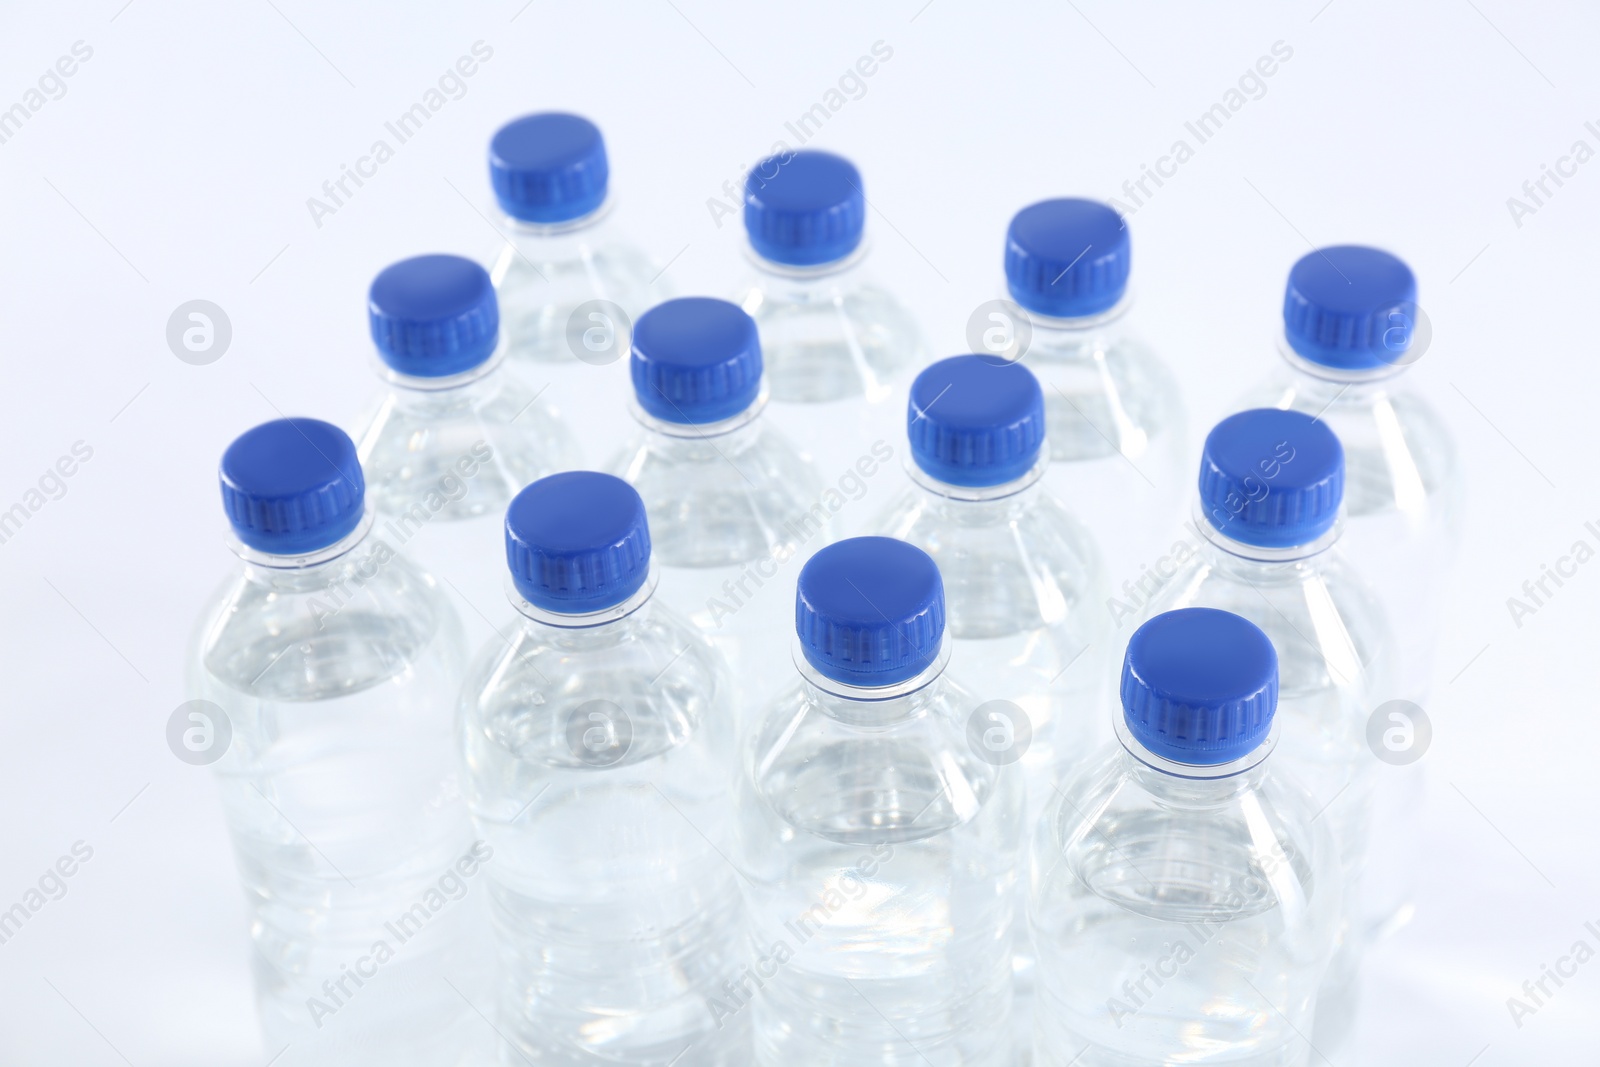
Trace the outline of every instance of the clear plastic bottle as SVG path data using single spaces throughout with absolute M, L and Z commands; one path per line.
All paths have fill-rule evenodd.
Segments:
M 1172 373 L 1130 326 L 1133 298 L 1128 286 L 1132 250 L 1127 225 L 1114 209 L 1097 201 L 1066 198 L 1041 201 L 1018 212 L 1008 226 L 1004 270 L 1011 297 L 1026 315 L 1027 323 L 1010 323 L 1002 332 L 1008 352 L 1017 352 L 1043 383 L 1052 461 L 1045 483 L 1053 494 L 1085 515 L 1105 552 L 1112 587 L 1134 578 L 1172 544 L 1179 528 L 1187 473 L 1185 412 Z M 1085 502 L 1117 500 L 1116 508 L 1087 507 Z
M 806 558 L 829 540 L 838 494 L 825 495 L 809 460 L 768 421 L 762 348 L 754 321 L 732 302 L 694 296 L 667 301 L 641 316 L 634 333 L 631 365 L 635 396 L 632 410 L 640 429 L 610 469 L 636 487 L 647 504 L 656 558 L 664 569 L 659 597 L 706 633 L 730 661 L 740 722 L 750 719 L 787 677 L 794 605 L 786 590 Z
M 489 846 L 473 839 L 449 741 L 465 657 L 461 625 L 439 586 L 375 531 L 353 443 L 340 429 L 313 419 L 283 419 L 250 429 L 228 448 L 220 465 L 223 496 L 241 563 L 201 616 L 190 666 L 190 694 L 215 706 L 202 711 L 215 744 L 226 745 L 215 765 L 250 911 L 257 994 L 267 1044 L 289 1064 L 449 1066 L 463 1062 L 482 1041 L 482 1023 L 462 998 L 481 1000 L 489 953 L 483 868 L 495 862 Z
M 1105 583 L 1098 550 L 1086 528 L 1040 484 L 1048 459 L 1043 398 L 1039 383 L 1025 366 L 986 356 L 964 355 L 935 362 L 914 379 L 906 417 L 912 463 L 906 468 L 912 483 L 872 525 L 873 532 L 907 541 L 928 553 L 938 566 L 945 590 L 948 622 L 962 676 L 979 687 L 981 701 L 1009 701 L 1022 716 L 996 708 L 997 719 L 985 726 L 990 759 L 1022 763 L 1032 813 L 1038 813 L 1065 765 L 1098 747 L 1109 649 Z
M 1011 927 L 1023 799 L 1017 768 L 987 762 L 967 741 L 968 722 L 978 700 L 947 677 L 943 593 L 936 565 L 921 549 L 888 538 L 864 537 L 841 541 L 818 552 L 800 573 L 796 602 L 799 679 L 767 712 L 744 748 L 741 771 L 739 853 L 751 923 L 750 970 L 723 1010 L 754 1016 L 756 1063 L 766 1067 L 832 1064 L 838 1067 L 944 1067 L 1010 1064 Z
M 1386 688 L 1394 657 L 1393 638 L 1377 594 L 1343 558 L 1340 514 L 1346 475 L 1341 444 L 1326 424 L 1300 412 L 1258 408 L 1225 418 L 1207 437 L 1199 475 L 1200 496 L 1195 525 L 1204 538 L 1143 607 L 1143 618 L 1184 607 L 1214 607 L 1240 615 L 1267 632 L 1278 652 L 1278 714 L 1283 736 L 1274 764 L 1294 774 L 1313 796 L 1319 821 L 1330 826 L 1344 876 L 1344 907 L 1335 956 L 1318 999 L 1317 1046 L 1331 1051 L 1346 1034 L 1354 1013 L 1362 937 L 1360 913 L 1377 762 L 1367 746 L 1366 733 L 1373 692 Z
M 1033 1067 L 1152 1067 L 1173 1063 L 1263 1067 L 1300 1067 L 1310 1062 L 1314 996 L 1330 954 L 1340 905 L 1338 862 L 1327 830 L 1315 817 L 1316 808 L 1272 753 L 1280 731 L 1273 723 L 1279 682 L 1273 645 L 1259 628 L 1235 615 L 1211 609 L 1186 609 L 1157 616 L 1132 634 L 1124 662 L 1116 740 L 1098 758 L 1077 768 L 1037 826 L 1031 858 L 1029 919 L 1040 960 L 1033 1049 Z
M 866 276 L 863 265 L 869 248 L 863 238 L 866 209 L 861 174 L 850 161 L 824 151 L 804 150 L 772 156 L 757 163 L 746 178 L 744 218 L 755 275 L 736 299 L 759 325 L 772 403 L 770 418 L 813 456 L 824 483 L 840 489 L 849 503 L 839 527 L 846 534 L 862 528 L 890 491 L 878 450 L 900 440 L 895 426 L 907 376 L 926 359 L 922 335 L 910 311 Z
M 907 414 L 912 484 L 873 526 L 873 531 L 914 544 L 934 558 L 944 582 L 951 635 L 962 674 L 976 685 L 983 704 L 975 732 L 981 757 L 997 763 L 1021 763 L 1027 792 L 1025 826 L 1042 810 L 1066 767 L 1099 747 L 1109 649 L 1105 580 L 1098 551 L 1088 530 L 1040 484 L 1049 461 L 1042 390 L 1027 367 L 992 356 L 966 355 L 940 360 L 922 371 L 912 384 Z M 1017 922 L 1014 1021 L 1019 1035 L 1030 1031 L 1033 958 L 1025 923 Z M 1019 916 L 1027 890 L 1019 883 Z
M 706 640 L 656 598 L 646 511 L 637 493 L 619 478 L 592 472 L 566 472 L 535 482 L 515 498 L 506 515 L 506 548 L 519 616 L 507 639 L 486 644 L 469 672 L 460 716 L 469 801 L 480 832 L 494 848 L 496 861 L 488 871 L 500 948 L 499 1032 L 513 1043 L 502 1062 L 591 1067 L 602 1064 L 745 1066 L 749 1058 L 748 1020 L 719 1020 L 710 1002 L 735 975 L 743 933 L 741 901 L 731 857 L 732 724 L 727 667 Z
M 371 501 L 378 507 L 380 530 L 391 544 L 413 553 L 465 601 L 462 612 L 475 639 L 488 636 L 487 617 L 501 601 L 505 570 L 499 561 L 500 526 L 506 504 L 524 486 L 542 476 L 579 465 L 577 443 L 553 407 L 504 367 L 507 349 L 488 272 L 472 261 L 452 255 L 425 255 L 401 261 L 380 272 L 369 290 L 369 322 L 386 388 L 375 398 L 356 438 Z
M 1430 334 L 1418 310 L 1416 277 L 1405 263 L 1390 253 L 1364 246 L 1334 246 L 1307 253 L 1289 271 L 1277 370 L 1241 401 L 1240 408 L 1277 407 L 1306 412 L 1329 424 L 1344 447 L 1346 519 L 1343 551 L 1383 598 L 1400 644 L 1391 691 L 1376 696 L 1427 703 L 1444 586 L 1458 551 L 1463 485 L 1453 440 L 1442 418 L 1408 382 L 1403 372 L 1424 354 Z
M 572 408 L 579 390 L 617 396 L 627 386 L 624 364 L 631 322 L 668 294 L 661 268 L 617 229 L 605 144 L 598 126 L 581 116 L 556 111 L 526 115 L 502 126 L 491 140 L 489 158 L 491 183 L 501 212 L 504 240 L 490 268 L 516 367 L 537 388 L 549 387 L 558 402 Z M 612 443 L 603 426 L 578 427 L 587 453 L 598 454 Z

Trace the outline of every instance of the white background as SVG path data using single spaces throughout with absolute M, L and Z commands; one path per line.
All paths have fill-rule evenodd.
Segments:
M 1181 380 L 1197 431 L 1269 368 L 1285 270 L 1314 243 L 1371 242 L 1396 250 L 1414 266 L 1436 336 L 1412 374 L 1455 430 L 1470 482 L 1465 546 L 1440 642 L 1420 916 L 1370 957 L 1362 1033 L 1341 1064 L 1594 1064 L 1600 1045 L 1600 960 L 1588 963 L 1518 1028 L 1505 1001 L 1597 924 L 1594 671 L 1600 563 L 1587 564 L 1518 628 L 1505 601 L 1581 538 L 1600 548 L 1595 436 L 1598 161 L 1586 164 L 1518 226 L 1505 202 L 1580 139 L 1600 150 L 1599 14 L 1579 4 L 1470 0 L 1014 5 L 955 0 L 739 5 L 690 0 L 584 5 L 518 0 L 440 4 L 96 0 L 6 7 L 0 17 L 0 109 L 12 105 L 80 39 L 94 54 L 0 151 L 1 510 L 15 503 L 80 439 L 94 455 L 0 550 L 4 708 L 0 723 L 0 910 L 15 902 L 80 839 L 94 855 L 0 952 L 0 1064 L 263 1065 L 253 1016 L 244 911 L 210 773 L 175 760 L 164 740 L 191 618 L 230 564 L 214 471 L 233 435 L 282 411 L 350 423 L 372 388 L 362 300 L 374 271 L 406 254 L 492 249 L 485 144 L 498 123 L 523 112 L 562 107 L 592 116 L 606 131 L 621 222 L 663 264 L 679 293 L 725 293 L 740 274 L 738 218 L 717 227 L 706 203 L 786 131 L 878 40 L 894 53 L 811 142 L 854 157 L 866 177 L 875 272 L 912 304 L 938 354 L 961 352 L 967 314 L 999 289 L 1003 227 L 1015 208 L 1053 194 L 1113 196 L 1280 40 L 1294 56 L 1131 220 L 1141 323 Z M 305 204 L 481 39 L 494 56 L 338 213 L 314 223 Z M 164 341 L 172 309 L 196 297 L 217 302 L 232 320 L 232 347 L 209 367 L 180 363 Z M 618 411 L 618 397 L 559 397 L 580 412 Z

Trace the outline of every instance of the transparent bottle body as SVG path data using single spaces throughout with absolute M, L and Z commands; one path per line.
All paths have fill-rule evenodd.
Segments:
M 1021 359 L 1040 380 L 1045 399 L 1047 436 L 1053 462 L 1045 478 L 1048 490 L 1088 523 L 1104 551 L 1112 589 L 1133 580 L 1167 548 L 1178 531 L 1193 475 L 1184 408 L 1171 371 L 1131 328 L 1127 302 L 1102 316 L 1081 320 L 1031 318 L 1031 339 Z
M 843 263 L 809 270 L 787 269 L 752 256 L 756 269 L 735 300 L 756 320 L 760 332 L 765 373 L 773 403 L 767 417 L 812 456 L 825 484 L 860 483 L 864 500 L 852 500 L 841 518 L 841 536 L 860 530 L 891 492 L 894 479 L 883 477 L 880 464 L 861 464 L 879 441 L 893 451 L 902 442 L 906 394 L 910 378 L 927 360 L 924 340 L 913 316 L 895 297 L 864 275 L 864 248 Z
M 1339 906 L 1339 866 L 1326 830 L 1313 821 L 1315 808 L 1303 790 L 1273 767 L 1275 753 L 1253 768 L 1219 779 L 1188 779 L 1156 770 L 1113 741 L 1097 758 L 1078 767 L 1037 825 L 1031 857 L 1029 920 L 1039 955 L 1033 1050 L 1034 1067 L 1148 1067 L 1176 1063 L 1288 1067 L 1308 1064 L 1315 994 L 1329 957 Z
M 500 352 L 484 367 L 455 379 L 432 381 L 393 375 L 371 405 L 356 440 L 369 498 L 379 510 L 379 533 L 423 563 L 465 602 L 461 611 L 475 641 L 488 635 L 488 621 L 504 600 L 505 560 L 502 529 L 506 507 L 518 491 L 539 478 L 581 465 L 578 444 L 555 407 L 509 371 Z
M 569 224 L 542 226 L 506 219 L 503 224 L 504 243 L 490 270 L 499 297 L 501 321 L 511 341 L 514 360 L 565 364 L 576 356 L 569 344 L 569 324 L 575 310 L 591 300 L 605 300 L 619 305 L 631 321 L 667 296 L 659 278 L 660 267 L 616 229 L 609 202 L 592 216 Z
M 1458 549 L 1464 491 L 1454 443 L 1442 419 L 1418 393 L 1408 388 L 1403 372 L 1375 380 L 1341 380 L 1316 376 L 1298 356 L 1288 353 L 1270 377 L 1241 400 L 1241 408 L 1276 407 L 1302 411 L 1321 419 L 1336 433 L 1344 447 L 1346 528 L 1340 549 L 1383 599 L 1399 643 L 1390 690 L 1376 694 L 1380 699 L 1403 698 L 1424 705 L 1428 697 L 1445 580 L 1453 568 Z
M 1279 660 L 1278 722 L 1283 736 L 1272 758 L 1275 769 L 1291 775 L 1311 793 L 1320 822 L 1326 823 L 1334 839 L 1343 877 L 1343 908 L 1335 955 L 1319 997 L 1318 1027 L 1330 1045 L 1343 1038 L 1353 1017 L 1365 924 L 1364 882 L 1379 763 L 1367 746 L 1367 720 L 1373 706 L 1372 693 L 1385 689 L 1394 666 L 1394 642 L 1379 597 L 1342 556 L 1340 542 L 1300 558 L 1247 558 L 1208 541 L 1154 594 L 1140 619 L 1184 607 L 1215 607 L 1243 616 L 1261 628 L 1272 641 Z M 1223 541 L 1238 552 L 1252 552 L 1245 546 Z
M 552 625 L 534 608 L 508 629 L 509 640 L 490 641 L 473 663 L 462 700 L 459 735 L 467 766 L 467 794 L 480 834 L 495 850 L 487 875 L 499 949 L 498 1029 L 515 1047 L 502 1049 L 502 1062 L 569 1065 L 642 1064 L 742 1065 L 748 1062 L 748 1028 L 719 1024 L 707 1003 L 733 975 L 743 932 L 742 906 L 731 856 L 732 733 L 726 665 L 685 620 L 651 598 L 648 584 L 618 619 L 590 626 Z
M 788 650 L 793 635 L 795 583 L 804 560 L 830 540 L 833 514 L 811 462 L 767 419 L 770 409 L 747 412 L 723 424 L 675 427 L 638 412 L 639 432 L 609 469 L 635 486 L 646 503 L 654 557 L 663 570 L 658 597 L 707 635 L 730 663 L 737 722 L 748 723 L 793 673 Z
M 744 751 L 739 804 L 739 852 L 751 925 L 748 953 L 754 977 L 749 995 L 729 1002 L 732 1011 L 753 1016 L 758 1065 L 997 1066 L 1010 1063 L 1011 935 L 1023 797 L 1017 770 L 978 760 L 965 739 L 965 717 L 975 702 L 970 693 L 942 677 L 940 663 L 890 697 L 858 699 L 830 692 L 806 676 L 771 706 Z
M 1346 557 L 1382 598 L 1396 639 L 1395 667 L 1384 690 L 1374 692 L 1372 710 L 1388 700 L 1403 700 L 1429 708 L 1445 589 L 1459 554 L 1465 486 L 1454 442 L 1442 418 L 1410 384 L 1403 370 L 1377 380 L 1338 380 L 1336 372 L 1315 370 L 1294 354 L 1280 337 L 1280 361 L 1270 376 L 1239 402 L 1241 408 L 1268 406 L 1300 410 L 1324 420 L 1340 438 L 1346 455 L 1346 530 L 1340 546 Z M 1375 937 L 1404 925 L 1412 913 L 1416 858 L 1422 846 L 1421 814 L 1427 791 L 1425 762 L 1404 766 L 1379 766 L 1370 868 L 1363 889 L 1364 925 Z
M 481 1023 L 445 979 L 471 998 L 482 994 L 488 949 L 482 846 L 474 843 L 450 744 L 454 706 L 466 659 L 460 623 L 435 581 L 364 526 L 340 545 L 296 563 L 242 551 L 246 562 L 221 588 L 200 619 L 190 669 L 190 692 L 221 707 L 231 727 L 230 744 L 215 766 L 250 912 L 257 994 L 267 1044 L 290 1064 L 458 1064 L 482 1050 Z

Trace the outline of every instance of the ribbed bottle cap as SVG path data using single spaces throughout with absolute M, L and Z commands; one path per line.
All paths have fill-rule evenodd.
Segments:
M 1129 233 L 1123 218 L 1111 207 L 1100 202 L 1072 197 L 1041 201 L 1017 212 L 1008 229 L 1005 256 L 1005 271 L 1011 296 L 1026 310 L 1049 317 L 1074 318 L 1098 314 L 1113 307 L 1125 293 L 1130 271 L 1131 253 Z
M 855 686 L 880 687 L 902 682 L 922 672 L 937 658 L 945 626 L 944 592 L 940 572 L 931 557 L 915 546 L 887 537 L 856 537 L 837 542 L 819 550 L 803 567 L 797 583 L 796 627 L 805 659 L 823 676 Z
M 813 266 L 841 260 L 855 250 L 861 240 L 866 215 L 861 177 L 855 165 L 841 157 L 824 151 L 804 150 L 760 160 L 750 172 L 745 182 L 745 227 L 754 250 L 764 259 L 791 266 Z
M 756 322 L 736 304 L 715 298 L 687 297 L 665 301 L 641 315 L 633 327 L 630 369 L 638 403 L 652 416 L 671 423 L 700 424 L 721 421 L 746 410 L 759 396 L 763 363 Z
M 1348 370 L 1370 370 L 1399 362 L 1410 347 L 1417 320 L 1417 284 L 1413 272 L 1401 259 L 1387 252 L 1366 246 L 1345 245 L 1318 249 L 1300 258 L 1290 271 L 1283 308 L 1285 335 L 1293 350 L 1307 360 L 1327 367 Z
M 997 485 L 1020 478 L 1034 466 L 1040 453 L 1045 433 L 1043 394 L 1035 375 L 1024 366 L 997 357 L 973 354 L 950 357 L 931 364 L 918 375 L 911 388 L 906 422 L 912 455 L 919 468 L 938 481 L 955 486 L 980 487 Z
M 633 487 L 612 475 L 587 471 L 569 471 L 548 476 L 525 487 L 510 503 L 504 524 L 507 559 L 515 587 L 524 598 L 537 607 L 560 614 L 583 614 L 599 611 L 625 601 L 642 586 L 648 576 L 651 545 L 643 501 Z
M 513 219 L 551 225 L 579 218 L 599 209 L 606 196 L 609 173 L 607 154 L 599 127 L 581 116 L 559 112 L 546 112 L 524 116 L 502 126 L 492 138 L 490 149 L 490 178 L 500 207 Z
M 1233 540 L 1264 548 L 1286 548 L 1309 544 L 1331 528 L 1338 516 L 1344 489 L 1344 455 L 1341 443 L 1325 423 L 1301 412 L 1271 408 L 1240 412 L 1221 421 L 1206 438 L 1200 467 L 1199 491 L 1203 512 L 1213 527 Z
M 225 451 L 219 468 L 223 506 L 235 533 L 250 548 L 277 555 L 304 555 L 332 545 L 352 532 L 363 517 L 364 479 L 353 441 L 341 429 L 326 422 L 307 418 L 284 418 L 265 423 L 241 434 Z
M 1128 642 L 1119 689 L 1127 726 L 1135 739 L 1154 755 L 1182 764 L 1210 766 L 1231 762 L 1253 751 L 1269 733 L 1278 698 L 1278 659 L 1271 641 L 1261 629 L 1237 614 L 1210 608 L 1185 608 L 1157 615 L 1138 628 Z
M 420 377 L 445 377 L 467 371 L 485 362 L 495 350 L 499 332 L 499 314 L 496 296 L 488 271 L 475 262 L 455 255 L 431 254 L 402 260 L 379 272 L 370 287 L 368 309 L 371 336 L 384 363 L 400 373 Z

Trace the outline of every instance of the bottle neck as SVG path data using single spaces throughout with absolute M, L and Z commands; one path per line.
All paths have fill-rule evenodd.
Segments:
M 1218 562 L 1231 566 L 1237 562 L 1251 565 L 1268 571 L 1278 568 L 1289 568 L 1326 552 L 1337 543 L 1344 529 L 1344 514 L 1342 509 L 1330 528 L 1313 540 L 1299 545 L 1279 547 L 1263 547 L 1232 538 L 1220 530 L 1211 513 L 1203 503 L 1196 501 L 1192 526 L 1205 538 L 1207 548 Z
M 1179 802 L 1214 803 L 1258 787 L 1266 774 L 1267 761 L 1278 744 L 1281 724 L 1275 718 L 1265 738 L 1252 751 L 1226 763 L 1206 765 L 1179 762 L 1154 753 L 1139 741 L 1128 726 L 1124 714 L 1114 715 L 1114 732 L 1121 749 L 1124 770 L 1152 794 Z
M 229 547 L 240 560 L 245 579 L 282 593 L 300 593 L 314 591 L 342 581 L 352 567 L 359 569 L 380 564 L 396 553 L 382 538 L 372 536 L 376 512 L 369 504 L 355 529 L 335 543 L 310 552 L 299 554 L 274 554 L 250 547 L 234 536 L 230 538 Z
M 1327 366 L 1311 361 L 1294 350 L 1281 329 L 1276 340 L 1279 353 L 1306 397 L 1328 403 L 1381 394 L 1392 390 L 1394 381 L 1409 367 L 1410 360 L 1372 368 L 1348 369 Z
M 864 237 L 853 251 L 840 259 L 820 264 L 801 266 L 785 264 L 762 257 L 746 239 L 744 249 L 745 256 L 759 273 L 762 287 L 785 299 L 795 299 L 820 292 L 827 293 L 854 286 L 860 279 L 862 265 L 868 253 L 868 242 Z
M 941 640 L 940 650 L 931 664 L 912 678 L 886 686 L 859 686 L 828 677 L 814 667 L 805 657 L 798 639 L 793 644 L 793 655 L 808 702 L 830 717 L 847 725 L 870 728 L 888 727 L 920 718 L 935 705 L 945 686 L 945 672 L 951 655 L 951 641 L 946 634 Z
M 1077 317 L 1055 317 L 1026 310 L 1033 336 L 1030 347 L 1037 346 L 1056 358 L 1078 356 L 1087 358 L 1120 342 L 1128 331 L 1129 313 L 1134 301 L 1134 293 L 1130 287 L 1115 305 L 1104 311 L 1093 315 Z
M 520 243 L 524 240 L 537 241 L 544 239 L 558 241 L 562 238 L 594 230 L 611 215 L 615 207 L 615 196 L 608 192 L 601 204 L 589 213 L 572 219 L 549 223 L 541 223 L 519 219 L 501 210 L 501 227 Z
M 905 468 L 908 476 L 934 507 L 961 517 L 972 524 L 1006 521 L 1036 505 L 1042 492 L 1041 483 L 1049 465 L 1049 447 L 1046 441 L 1036 463 L 1022 476 L 1007 482 L 988 486 L 960 486 L 939 480 L 919 467 L 913 458 L 905 459 Z
M 633 397 L 629 403 L 630 413 L 659 449 L 728 455 L 742 450 L 754 442 L 764 424 L 761 417 L 770 396 L 764 378 L 760 390 L 755 400 L 742 411 L 725 419 L 707 423 L 678 423 L 659 418 L 649 413 Z
M 508 577 L 507 595 L 524 629 L 548 639 L 570 642 L 598 639 L 603 640 L 633 629 L 647 618 L 660 576 L 653 559 L 644 583 L 625 600 L 613 606 L 595 611 L 575 613 L 558 612 L 535 605 L 522 596 Z
M 404 374 L 389 366 L 374 352 L 375 369 L 380 379 L 393 388 L 399 402 L 409 405 L 452 404 L 471 401 L 491 394 L 499 389 L 506 378 L 505 365 L 510 348 L 507 334 L 502 330 L 493 353 L 480 364 L 457 374 L 438 377 L 428 377 Z

